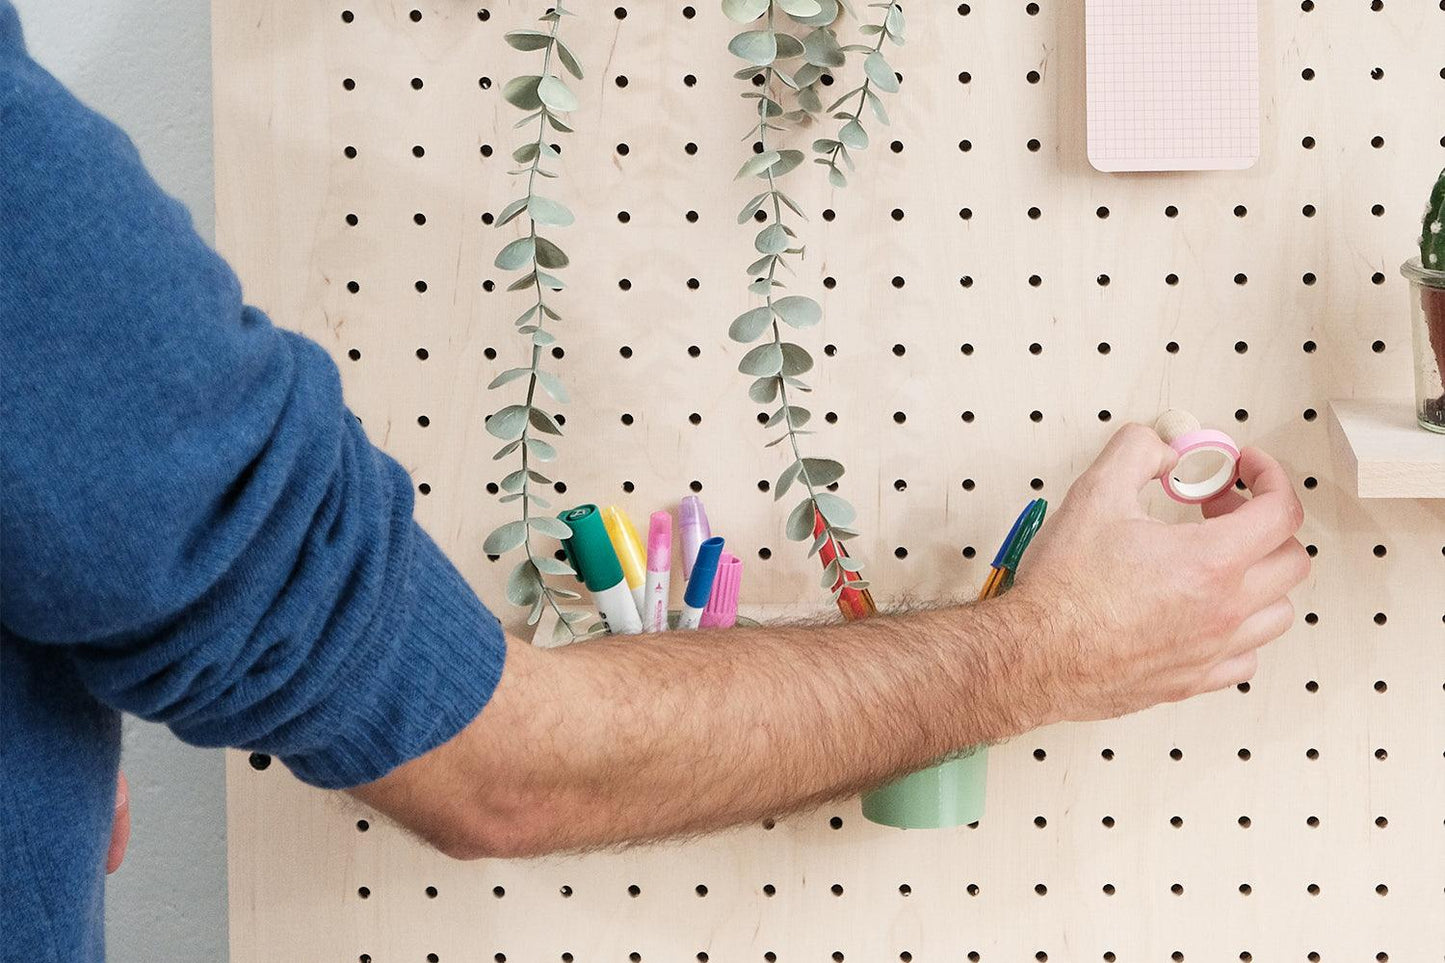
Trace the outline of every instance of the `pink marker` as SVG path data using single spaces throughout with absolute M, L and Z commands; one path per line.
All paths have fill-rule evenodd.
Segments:
M 690 494 L 682 499 L 679 510 L 683 556 L 684 579 L 690 579 L 701 544 L 711 536 L 709 521 L 700 498 Z
M 732 628 L 736 622 L 742 570 L 742 560 L 724 551 L 721 557 L 716 573 L 711 594 L 701 617 L 700 628 Z
M 644 632 L 665 632 L 668 627 L 668 602 L 670 583 L 672 528 L 672 517 L 668 511 L 659 511 L 651 514 L 649 528 L 643 616 Z

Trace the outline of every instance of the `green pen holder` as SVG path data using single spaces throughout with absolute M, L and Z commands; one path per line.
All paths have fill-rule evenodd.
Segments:
M 974 747 L 923 770 L 911 774 L 864 795 L 862 802 L 863 816 L 873 823 L 903 829 L 934 829 L 955 827 L 977 822 L 984 816 L 988 751 L 987 746 Z

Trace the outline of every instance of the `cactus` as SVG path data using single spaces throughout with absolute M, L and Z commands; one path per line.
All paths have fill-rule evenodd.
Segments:
M 1421 259 L 1422 265 L 1429 270 L 1445 272 L 1445 169 L 1443 169 L 1432 191 L 1425 211 L 1420 241 Z
M 1442 171 L 1430 195 L 1424 216 L 1420 241 L 1421 262 L 1426 271 L 1445 272 L 1445 170 Z M 1440 372 L 1445 373 L 1445 282 L 1438 277 L 1426 280 L 1421 290 L 1421 305 L 1425 318 L 1429 341 Z M 1441 419 L 1445 423 L 1445 396 L 1433 402 Z

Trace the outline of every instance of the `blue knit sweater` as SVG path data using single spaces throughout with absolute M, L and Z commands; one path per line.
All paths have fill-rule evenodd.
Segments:
M 278 756 L 303 780 L 328 789 L 363 784 L 446 740 L 476 716 L 495 688 L 505 659 L 502 629 L 411 516 L 413 490 L 405 470 L 373 448 L 344 405 L 337 372 L 323 349 L 243 305 L 238 280 L 195 233 L 185 210 L 153 184 L 126 135 L 83 106 L 26 55 L 14 7 L 0 0 L 0 562 L 0 954 L 5 963 L 86 963 L 103 959 L 103 866 L 112 820 L 122 711 L 164 723 L 194 745 L 244 747 Z

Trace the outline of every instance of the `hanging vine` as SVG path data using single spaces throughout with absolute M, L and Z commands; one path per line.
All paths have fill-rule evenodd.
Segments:
M 819 0 L 723 0 L 724 13 L 736 22 L 764 25 L 736 34 L 728 48 L 749 64 L 738 76 L 759 85 L 742 96 L 757 101 L 758 122 L 745 139 L 755 144 L 755 154 L 741 168 L 737 176 L 765 181 L 766 189 L 750 200 L 737 216 L 743 225 L 764 211 L 771 215 L 753 240 L 760 257 L 747 268 L 750 291 L 765 302 L 734 319 L 728 336 L 743 345 L 763 341 L 746 352 L 738 369 L 754 378 L 748 394 L 757 403 L 778 406 L 769 416 L 764 427 L 784 429 L 767 447 L 787 444 L 792 458 L 774 485 L 774 498 L 779 501 L 798 483 L 807 493 L 788 515 L 786 535 L 797 542 L 812 539 L 811 556 L 831 545 L 833 558 L 825 567 L 822 583 L 836 599 L 844 588 L 866 590 L 859 561 L 838 550 L 838 544 L 859 534 L 849 527 L 857 513 L 845 499 L 825 489 L 844 475 L 844 465 L 833 459 L 803 456 L 801 442 L 812 414 L 791 396 L 812 390 L 800 377 L 812 369 L 815 361 L 804 346 L 783 339 L 783 325 L 803 330 L 822 321 L 821 304 L 806 295 L 778 296 L 785 283 L 778 278 L 780 268 L 793 272 L 789 258 L 801 258 L 805 249 L 783 211 L 807 220 L 798 204 L 779 188 L 778 181 L 803 163 L 804 152 L 774 146 L 785 118 L 782 88 L 798 91 L 797 71 L 790 73 L 779 64 L 803 57 L 803 67 L 816 67 L 804 42 L 777 27 L 780 14 L 801 25 L 826 13 Z M 814 536 L 815 522 L 821 517 L 821 530 Z
M 886 127 L 889 123 L 888 113 L 878 92 L 895 93 L 901 88 L 898 78 L 882 51 L 885 41 L 901 47 L 905 42 L 904 35 L 906 24 L 901 6 L 896 1 L 869 4 L 883 11 L 877 22 L 863 25 L 860 32 L 866 36 L 876 35 L 877 39 L 874 45 L 856 44 L 840 48 L 843 53 L 863 53 L 865 79 L 860 86 L 845 93 L 827 108 L 834 119 L 842 122 L 836 137 L 817 139 L 812 146 L 822 156 L 814 160 L 827 168 L 830 182 L 840 188 L 847 186 L 847 177 L 839 165 L 840 159 L 851 171 L 855 169 L 849 150 L 866 150 L 870 138 L 862 122 L 865 106 L 870 107 L 878 121 Z M 840 109 L 856 95 L 858 99 L 856 108 L 850 112 Z
M 543 53 L 541 74 L 517 76 L 506 83 L 501 94 L 507 102 L 527 113 L 516 125 L 517 129 L 534 125 L 535 135 L 513 151 L 512 157 L 521 167 L 511 173 L 525 176 L 525 195 L 510 202 L 495 220 L 498 227 L 523 219 L 526 231 L 501 249 L 494 262 L 498 269 L 523 272 L 506 290 L 533 292 L 534 302 L 514 321 L 517 332 L 528 339 L 531 364 L 502 371 L 488 386 L 492 391 L 525 379 L 525 401 L 505 405 L 487 418 L 486 430 L 504 443 L 493 456 L 498 461 L 518 454 L 520 466 L 500 480 L 501 502 L 519 504 L 521 518 L 503 524 L 486 536 L 484 552 L 498 556 L 520 549 L 524 556 L 509 574 L 506 593 L 509 602 L 529 609 L 528 625 L 535 624 L 549 606 L 557 615 L 554 641 L 581 635 L 575 624 L 587 618 L 586 613 L 562 608 L 561 602 L 579 599 L 578 592 L 548 584 L 547 576 L 575 576 L 572 566 L 554 556 L 552 547 L 538 551 L 532 538 L 562 539 L 571 535 L 566 525 L 549 512 L 550 502 L 533 488 L 553 481 L 533 466 L 555 460 L 557 449 L 539 435 L 562 436 L 562 427 L 556 416 L 541 406 L 538 388 L 559 405 L 570 400 L 560 379 L 542 368 L 544 350 L 556 341 L 546 324 L 563 320 L 549 297 L 565 288 L 557 273 L 570 263 L 565 251 L 542 230 L 570 226 L 575 217 L 565 204 L 539 193 L 539 180 L 554 179 L 557 175 L 544 164 L 558 160 L 559 152 L 547 139 L 549 132 L 568 134 L 573 129 L 561 118 L 578 107 L 578 99 L 553 64 L 580 81 L 583 68 L 558 34 L 563 18 L 571 15 L 557 4 L 539 18 L 549 29 L 509 31 L 504 38 L 516 50 Z

